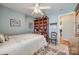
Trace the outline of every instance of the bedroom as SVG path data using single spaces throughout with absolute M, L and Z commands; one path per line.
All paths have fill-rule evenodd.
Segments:
M 39 54 L 44 55 L 48 54 L 49 55 L 58 55 L 69 54 L 68 45 L 70 44 L 68 39 L 73 39 L 75 37 L 75 33 L 78 34 L 78 29 L 76 32 L 75 30 L 75 26 L 74 19 L 75 11 L 77 4 L 78 3 L 38 3 L 40 4 L 32 3 L 0 3 L 0 42 L 2 42 L 4 43 L 0 43 L 0 54 L 3 55 L 24 55 L 37 54 L 37 55 Z M 41 29 L 42 26 L 43 28 L 42 30 L 36 29 L 37 27 Z M 47 31 L 45 32 L 42 31 L 44 31 L 44 27 L 45 27 Z M 72 54 L 76 54 L 77 51 L 73 52 L 75 53 L 70 53 Z M 4 37 L 1 41 L 2 36 L 5 36 L 5 38 Z M 46 22 L 44 22 L 44 19 L 46 19 Z M 63 28 L 62 28 L 59 26 L 63 26 Z M 42 25 L 41 27 L 41 23 L 42 21 Z M 4 39 L 6 38 L 6 42 Z M 55 42 L 53 39 L 55 38 Z M 63 18 L 64 20 L 64 21 L 62 20 Z M 46 25 L 43 24 L 47 23 L 46 24 Z M 37 10 L 39 9 L 40 11 Z M 28 40 L 25 39 L 30 39 Z M 42 51 L 39 50 L 44 50 Z M 40 32 L 41 30 L 42 32 Z M 72 20 L 69 20 L 70 19 Z M 53 37 L 54 35 L 54 38 Z M 65 40 L 62 40 L 63 39 Z M 71 40 L 70 41 L 71 43 Z

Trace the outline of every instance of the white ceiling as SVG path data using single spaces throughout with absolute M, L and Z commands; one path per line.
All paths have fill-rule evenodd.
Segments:
M 75 6 L 73 5 L 77 5 L 74 3 L 40 3 L 40 6 L 50 6 L 52 8 L 50 9 L 41 10 L 47 15 L 54 14 L 63 12 L 69 9 L 73 9 L 71 8 Z M 9 8 L 17 11 L 28 15 L 32 15 L 33 10 L 25 8 L 28 7 L 32 7 L 36 4 L 32 3 L 3 3 L 1 4 L 0 5 L 1 5 L 5 7 L 8 7 Z

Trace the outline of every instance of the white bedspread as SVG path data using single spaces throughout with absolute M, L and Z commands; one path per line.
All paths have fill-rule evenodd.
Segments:
M 4 54 L 15 55 L 31 55 L 32 54 L 42 47 L 45 47 L 43 46 L 47 45 L 45 38 L 41 35 L 35 34 L 23 34 L 21 35 L 9 36 L 10 39 L 4 43 L 0 43 L 0 54 Z

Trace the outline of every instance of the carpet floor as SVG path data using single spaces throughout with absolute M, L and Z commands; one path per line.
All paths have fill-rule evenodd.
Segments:
M 40 49 L 35 53 L 33 54 L 36 55 L 65 55 L 67 54 L 63 52 L 56 49 L 52 48 L 48 46 Z

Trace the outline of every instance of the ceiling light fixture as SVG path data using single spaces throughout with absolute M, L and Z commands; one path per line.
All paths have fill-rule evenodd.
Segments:
M 40 9 L 50 9 L 52 7 L 48 6 L 40 7 L 39 3 L 36 3 L 34 7 L 26 7 L 29 9 L 33 9 L 35 10 L 31 13 L 34 14 L 39 14 L 44 15 L 43 11 Z

